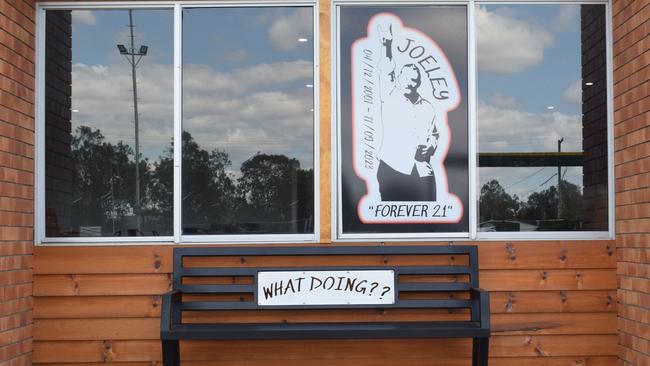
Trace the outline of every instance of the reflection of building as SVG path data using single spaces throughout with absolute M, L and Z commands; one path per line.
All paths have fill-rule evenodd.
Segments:
M 552 220 L 544 219 L 544 223 L 539 225 L 539 230 L 570 230 L 577 227 L 582 231 L 606 231 L 608 226 L 608 216 L 607 117 L 607 110 L 606 77 L 606 35 L 602 30 L 605 26 L 605 8 L 598 5 L 580 5 L 581 72 L 580 79 L 582 95 L 581 112 L 581 128 L 582 152 L 532 152 L 482 152 L 478 154 L 479 167 L 507 167 L 511 168 L 526 167 L 557 167 L 559 176 L 568 166 L 582 168 L 582 192 L 581 203 L 584 207 L 578 216 L 564 217 L 560 215 L 560 211 L 565 211 L 570 203 L 568 195 L 560 190 L 556 204 L 558 213 Z M 495 231 L 513 231 L 512 227 L 496 226 Z M 556 183 L 555 189 L 564 187 Z M 542 219 L 541 212 L 536 219 Z M 554 180 L 560 181 L 557 175 Z
M 70 229 L 72 214 L 72 190 L 73 168 L 71 152 L 72 132 L 71 117 L 72 119 L 71 94 L 72 73 L 71 12 L 48 12 L 47 21 L 47 36 L 50 48 L 47 53 L 46 72 L 46 83 L 47 87 L 45 111 L 46 123 L 46 140 L 47 152 L 46 179 L 48 206 L 45 219 L 48 235 L 57 236 Z
M 606 114 L 602 112 L 607 109 L 607 96 L 604 88 L 600 88 L 596 86 L 606 84 L 606 59 L 605 36 L 603 32 L 597 31 L 605 25 L 605 12 L 603 7 L 590 5 L 581 5 L 582 69 L 582 109 L 583 179 L 584 219 L 583 227 L 587 230 L 601 230 L 607 227 L 608 222 L 607 201 L 608 190 L 607 181 L 607 123 Z
M 509 231 L 513 232 L 526 231 L 536 231 L 539 226 L 515 220 L 488 220 L 480 223 L 479 231 L 486 232 L 496 232 Z

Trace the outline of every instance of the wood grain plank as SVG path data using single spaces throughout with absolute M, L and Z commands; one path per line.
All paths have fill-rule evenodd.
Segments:
M 454 339 L 452 340 L 346 340 L 318 341 L 309 340 L 253 342 L 247 341 L 190 341 L 181 343 L 181 350 L 184 360 L 194 361 L 209 360 L 220 362 L 266 360 L 270 365 L 280 361 L 301 359 L 328 361 L 346 359 L 367 359 L 370 354 L 377 359 L 390 358 L 411 359 L 436 358 L 468 358 L 471 354 L 471 344 L 469 339 Z M 518 336 L 495 336 L 491 338 L 491 356 L 498 357 L 574 356 L 578 357 L 597 356 L 615 356 L 617 352 L 617 335 L 558 335 Z M 160 341 L 151 341 L 35 341 L 34 346 L 34 362 L 39 363 L 61 362 L 160 361 Z
M 34 296 L 68 296 L 91 295 L 137 295 L 160 294 L 169 291 L 171 282 L 168 274 L 95 274 L 91 275 L 42 275 L 34 276 Z M 607 290 L 616 289 L 616 271 L 612 269 L 596 269 L 572 270 L 484 270 L 480 272 L 481 286 L 489 291 L 577 290 Z
M 34 324 L 34 339 L 38 341 L 71 340 L 159 340 L 160 322 L 158 318 L 101 318 L 99 319 L 41 319 Z M 494 334 L 512 335 L 517 334 L 535 335 L 584 334 L 617 334 L 615 313 L 550 314 L 497 314 L 492 316 L 492 326 Z M 380 314 L 367 316 L 349 311 L 348 316 L 334 315 L 330 312 L 325 315 L 314 312 L 309 313 L 304 311 L 291 312 L 269 311 L 261 314 L 259 312 L 224 316 L 217 318 L 198 313 L 192 320 L 196 322 L 204 321 L 226 323 L 275 323 L 326 322 L 341 321 L 345 322 L 384 321 L 406 321 L 457 320 L 460 314 L 426 314 L 418 316 L 411 313 L 400 315 L 384 315 Z
M 33 362 L 37 363 L 62 362 L 82 363 L 87 362 L 138 362 L 143 361 L 148 362 L 161 360 L 161 348 L 160 341 L 94 341 L 89 340 L 85 341 L 34 342 Z
M 283 360 L 279 365 L 286 366 L 392 366 L 398 365 L 403 366 L 468 366 L 472 363 L 470 358 L 420 358 L 406 359 L 397 357 L 379 359 L 373 358 L 359 358 L 351 360 L 339 359 L 328 362 L 321 360 Z M 501 358 L 492 357 L 489 364 L 503 366 L 612 366 L 617 364 L 617 356 L 595 356 L 593 357 L 523 357 Z M 278 362 L 272 364 L 265 360 L 252 360 L 238 361 L 234 360 L 226 363 L 215 361 L 184 361 L 182 365 L 191 366 L 267 366 L 278 365 Z M 62 366 L 162 366 L 162 362 L 157 361 L 153 362 L 117 362 L 95 363 L 38 363 L 35 365 Z
M 479 277 L 481 286 L 489 291 L 521 291 L 544 290 L 606 290 L 617 289 L 615 270 L 611 269 L 575 269 L 563 270 L 559 269 L 557 270 L 486 270 L 480 271 Z
M 617 334 L 617 314 L 613 313 L 540 313 L 536 314 L 493 314 L 491 317 L 492 334 L 506 334 L 510 335 L 519 334 L 533 335 L 538 334 L 581 334 L 585 335 L 594 334 Z
M 559 269 L 582 268 L 616 268 L 615 244 L 611 241 L 602 240 L 598 241 L 553 241 L 507 242 L 478 242 L 481 269 Z M 35 247 L 34 268 L 35 274 L 85 274 L 108 273 L 168 273 L 172 271 L 172 246 L 137 246 L 51 247 Z M 245 266 L 270 265 L 263 258 L 243 257 L 232 257 L 218 264 L 222 265 Z M 365 259 L 336 260 L 334 264 L 342 265 L 365 264 L 383 265 L 398 263 L 389 259 L 387 264 L 382 256 L 369 256 Z M 295 265 L 319 265 L 323 263 L 332 263 L 325 259 L 307 258 L 292 259 L 288 262 Z M 417 243 L 417 245 L 441 245 L 440 241 L 430 243 Z M 474 241 L 465 244 L 477 245 Z M 414 243 L 399 243 L 400 246 Z M 287 264 L 279 260 L 276 264 Z
M 105 273 L 171 273 L 173 268 L 172 246 L 166 245 L 162 246 L 98 246 L 76 247 L 51 247 L 39 246 L 34 248 L 34 274 L 82 274 Z
M 491 337 L 490 350 L 490 355 L 497 357 L 524 356 L 598 356 L 613 355 L 617 354 L 617 335 L 557 335 L 555 336 L 513 336 Z
M 586 290 L 581 291 L 510 291 L 506 292 L 494 291 L 490 291 L 490 309 L 492 313 L 536 313 L 559 312 L 616 312 L 617 307 L 615 290 L 588 291 Z
M 160 320 L 156 318 L 107 318 L 103 319 L 42 319 L 34 323 L 34 340 L 76 340 L 80 341 L 93 340 L 155 340 L 160 338 Z
M 82 296 L 105 295 L 159 295 L 171 290 L 171 280 L 169 274 L 104 274 L 100 275 L 42 275 L 34 276 L 34 296 Z
M 480 269 L 558 269 L 581 268 L 616 268 L 615 241 L 599 240 L 597 241 L 540 241 L 518 242 L 478 242 Z
M 618 360 L 616 356 L 569 357 L 568 357 L 517 357 L 505 358 L 491 357 L 490 360 L 491 364 L 501 366 L 520 366 L 524 365 L 529 366 L 613 366 L 617 364 Z
M 34 319 L 47 318 L 102 318 L 113 317 L 117 318 L 134 317 L 138 318 L 151 317 L 160 317 L 160 309 L 162 300 L 160 295 L 139 296 L 80 296 L 46 297 L 38 296 L 34 298 Z
M 117 318 L 134 317 L 160 317 L 161 296 L 157 295 L 136 296 L 38 296 L 34 298 L 34 315 L 35 319 L 46 318 L 102 318 L 113 317 Z M 603 291 L 535 291 L 491 292 L 490 296 L 492 313 L 558 313 L 565 312 L 569 313 L 592 312 L 616 312 L 615 291 L 611 290 Z
M 319 102 L 319 141 L 320 145 L 319 158 L 319 166 L 320 218 L 320 230 L 319 234 L 321 242 L 328 243 L 331 239 L 332 224 L 331 183 L 331 157 L 332 159 L 331 138 L 331 79 L 330 40 L 330 1 L 320 1 L 319 6 L 319 81 L 320 85 Z

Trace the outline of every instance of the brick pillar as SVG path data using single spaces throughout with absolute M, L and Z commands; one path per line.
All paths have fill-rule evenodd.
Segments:
M 650 36 L 650 2 L 638 0 L 613 0 L 614 80 L 615 166 L 617 250 L 619 352 L 620 366 L 650 366 L 650 125 Z
M 0 365 L 30 365 L 32 357 L 32 278 L 34 183 L 34 67 L 35 47 L 34 2 L 29 0 L 0 0 L 0 190 Z

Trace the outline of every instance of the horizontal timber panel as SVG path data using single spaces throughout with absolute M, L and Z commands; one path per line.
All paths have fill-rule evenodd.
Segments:
M 286 311 L 269 311 L 250 313 L 243 311 L 215 312 L 186 312 L 184 316 L 184 323 L 296 323 L 321 322 L 388 322 L 403 321 L 407 322 L 418 321 L 457 321 L 468 320 L 468 314 L 461 311 L 449 313 L 432 310 L 368 311 L 328 311 L 324 313 L 315 311 L 302 310 Z M 616 313 L 532 313 L 530 314 L 493 314 L 491 320 L 492 329 L 494 333 L 517 334 L 616 334 Z
M 614 313 L 541 313 L 537 314 L 493 314 L 491 317 L 491 326 L 493 335 L 500 334 L 613 334 L 617 334 L 617 315 Z
M 156 318 L 107 318 L 105 319 L 42 319 L 34 323 L 34 339 L 39 341 L 50 340 L 135 340 L 159 339 L 160 329 L 160 321 Z M 514 334 L 616 334 L 616 314 L 606 313 L 554 314 L 494 314 L 491 321 L 494 334 Z M 193 318 L 194 321 L 206 320 L 231 323 L 236 321 L 250 323 L 254 322 L 267 323 L 331 322 L 336 320 L 352 322 L 357 321 L 387 321 L 450 320 L 457 318 L 463 314 L 426 314 L 422 316 L 405 315 L 401 317 L 377 315 L 373 317 L 349 312 L 349 317 L 330 314 L 326 316 L 302 311 L 286 312 L 284 316 L 277 311 L 270 311 L 263 314 L 235 315 L 219 319 Z
M 481 287 L 489 291 L 516 291 L 539 290 L 602 290 L 617 289 L 615 270 L 609 269 L 589 269 L 579 270 L 569 269 L 567 270 L 482 270 L 479 275 Z
M 556 241 L 490 242 L 466 243 L 479 246 L 479 264 L 481 269 L 550 269 L 573 268 L 616 268 L 616 258 L 614 241 Z M 35 274 L 81 274 L 104 273 L 170 273 L 173 269 L 172 246 L 103 246 L 99 247 L 35 247 L 34 268 Z M 233 266 L 249 266 L 277 264 L 312 265 L 331 262 L 336 265 L 354 265 L 358 264 L 379 265 L 392 265 L 399 264 L 390 256 L 368 256 L 368 258 L 351 258 L 350 256 L 332 261 L 317 257 L 306 257 L 283 262 L 276 259 L 269 263 L 269 258 L 242 257 L 222 259 L 218 264 Z M 402 263 L 421 263 L 420 259 L 416 258 Z M 456 260 L 454 264 L 462 264 L 462 260 Z M 208 263 L 218 263 L 211 259 Z M 446 264 L 447 260 L 437 264 Z
M 239 362 L 267 360 L 268 362 L 299 359 L 318 360 L 365 359 L 371 354 L 378 359 L 389 358 L 411 359 L 430 358 L 468 358 L 471 354 L 471 343 L 470 339 L 422 340 L 309 340 L 256 342 L 252 341 L 195 341 L 181 342 L 181 354 L 184 360 L 194 360 L 235 361 Z M 495 336 L 491 338 L 490 355 L 496 357 L 573 356 L 615 356 L 617 352 L 617 335 L 572 335 L 518 336 Z M 161 360 L 160 341 L 34 341 L 34 363 L 64 362 L 150 361 Z
M 161 295 L 151 295 L 143 296 L 135 295 L 133 296 L 77 296 L 35 297 L 34 302 L 34 318 L 101 318 L 114 317 L 118 318 L 131 317 L 160 317 Z M 616 312 L 616 292 L 612 290 L 604 291 L 529 291 L 507 292 L 490 292 L 491 313 L 539 313 L 580 312 Z
M 34 296 L 81 296 L 104 295 L 159 295 L 171 290 L 171 279 L 169 274 L 103 274 L 99 275 L 42 275 L 34 276 Z
M 156 318 L 109 318 L 105 319 L 70 319 L 60 320 L 42 319 L 34 323 L 34 340 L 92 340 L 154 340 L 160 338 L 160 320 Z
M 560 312 L 616 312 L 617 307 L 616 296 L 616 289 L 610 290 L 602 290 L 544 291 L 510 291 L 506 292 L 494 291 L 490 291 L 490 309 L 492 313 L 537 313 Z
M 545 241 L 541 242 L 479 242 L 481 287 L 490 291 L 494 334 L 491 340 L 492 364 L 500 366 L 526 365 L 531 366 L 597 366 L 612 365 L 616 359 L 615 255 L 610 254 L 612 241 Z M 171 284 L 169 273 L 172 269 L 172 246 L 139 246 L 126 248 L 125 247 L 39 247 L 35 256 L 35 347 L 34 360 L 38 363 L 65 362 L 114 362 L 118 366 L 160 366 L 159 322 L 161 294 L 169 291 Z M 338 341 L 278 341 L 274 343 L 247 341 L 211 342 L 182 342 L 183 359 L 191 365 L 214 364 L 240 366 L 277 365 L 443 365 L 469 365 L 471 350 L 469 340 L 342 340 Z M 400 315 L 370 311 L 363 317 L 374 320 L 400 319 Z M 392 257 L 374 256 L 366 259 L 370 265 L 393 265 Z M 351 312 L 327 316 L 328 320 L 360 318 Z M 309 319 L 309 314 L 293 312 L 292 320 Z M 408 315 L 412 319 L 422 319 L 431 314 L 415 312 Z M 230 265 L 241 266 L 241 257 L 230 257 Z M 248 265 L 259 265 L 258 258 L 243 258 Z M 264 314 L 265 319 L 282 319 L 280 314 Z M 131 365 L 122 362 L 137 362 Z
M 81 296 L 104 295 L 158 295 L 169 291 L 171 287 L 170 275 L 166 274 L 82 274 L 78 275 L 40 275 L 34 276 L 34 296 Z M 616 288 L 616 277 L 614 269 L 593 269 L 577 270 L 571 269 L 565 270 L 481 270 L 480 275 L 481 286 L 489 291 L 519 291 L 542 290 L 608 290 Z
M 618 360 L 616 356 L 595 356 L 593 357 L 537 357 L 515 358 L 503 358 L 491 357 L 490 361 L 492 365 L 503 366 L 574 366 L 612 366 L 616 365 Z M 435 366 L 435 360 L 430 364 Z
M 473 243 L 479 247 L 479 268 L 484 269 L 549 269 L 572 268 L 616 268 L 616 262 L 615 241 L 610 241 L 602 240 L 598 241 L 539 241 L 517 242 L 483 242 Z
M 160 317 L 162 301 L 162 296 L 158 295 L 154 295 L 142 296 L 137 295 L 133 296 L 94 296 L 34 297 L 34 318 L 100 318 L 113 317 L 117 318 L 132 317 Z
M 96 246 L 74 247 L 53 247 L 39 246 L 34 248 L 34 274 L 68 274 L 91 273 L 172 273 L 173 267 L 172 246 L 160 246 Z
M 468 366 L 472 363 L 470 358 L 422 359 L 404 359 L 400 357 L 379 359 L 375 358 L 337 359 L 330 362 L 323 362 L 323 360 L 285 360 L 275 365 L 290 366 L 393 366 L 397 365 L 404 366 Z M 617 356 L 595 356 L 593 357 L 528 357 L 498 358 L 492 357 L 490 360 L 491 364 L 501 366 L 609 366 L 617 365 Z M 48 363 L 47 366 L 163 366 L 161 362 L 102 362 L 100 363 Z M 226 366 L 268 366 L 272 364 L 265 360 L 259 361 L 248 360 L 244 361 L 229 361 Z M 227 364 L 216 361 L 183 361 L 184 366 L 223 366 Z

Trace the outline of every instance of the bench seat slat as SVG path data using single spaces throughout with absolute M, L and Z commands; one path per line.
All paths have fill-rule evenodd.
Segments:
M 438 291 L 445 292 L 449 291 L 453 292 L 458 291 L 469 291 L 471 287 L 469 283 L 465 283 L 459 282 L 460 283 L 448 282 L 442 282 L 440 283 L 400 283 L 397 289 L 401 292 L 415 292 Z
M 471 274 L 471 269 L 467 266 L 401 266 L 397 268 L 388 266 L 384 267 L 379 266 L 377 267 L 359 267 L 349 266 L 345 267 L 329 266 L 324 267 L 303 267 L 298 269 L 289 267 L 271 267 L 267 268 L 263 267 L 256 268 L 236 267 L 223 267 L 219 268 L 209 267 L 182 267 L 180 274 L 182 276 L 206 277 L 210 276 L 219 277 L 246 276 L 255 276 L 257 272 L 276 271 L 288 271 L 292 272 L 309 271 L 320 271 L 324 270 L 331 271 L 382 270 L 396 270 L 397 274 L 410 275 L 438 275 L 461 274 Z
M 477 253 L 477 248 L 470 246 L 448 245 L 446 246 L 346 246 L 282 247 L 223 247 L 216 251 L 212 247 L 200 248 L 196 247 L 192 248 L 182 248 L 182 251 L 174 252 L 174 255 L 179 257 L 202 257 L 245 256 L 249 255 L 260 256 L 282 256 L 337 255 L 405 255 L 413 254 L 422 255 L 432 254 L 437 255 L 467 255 Z
M 238 284 L 219 285 L 215 284 L 198 284 L 194 285 L 181 285 L 181 292 L 189 294 L 204 294 L 227 293 L 252 293 L 256 289 L 254 285 Z
M 380 309 L 405 308 L 414 309 L 437 308 L 449 308 L 456 309 L 471 308 L 471 300 L 451 300 L 403 300 L 391 305 L 382 304 L 374 305 L 310 305 L 308 309 L 330 309 L 334 308 L 351 309 L 360 309 L 369 308 Z M 260 310 L 267 309 L 271 310 L 278 309 L 289 309 L 306 308 L 299 305 L 293 306 L 266 306 L 262 307 L 251 301 L 246 302 L 228 301 L 223 302 L 211 301 L 191 301 L 182 303 L 182 310 Z
M 392 338 L 438 338 L 485 337 L 489 335 L 489 330 L 480 328 L 478 322 L 422 322 L 414 323 L 408 322 L 392 323 L 315 323 L 273 324 L 203 324 L 179 325 L 171 330 L 160 333 L 163 339 L 354 339 L 365 338 L 369 339 Z

